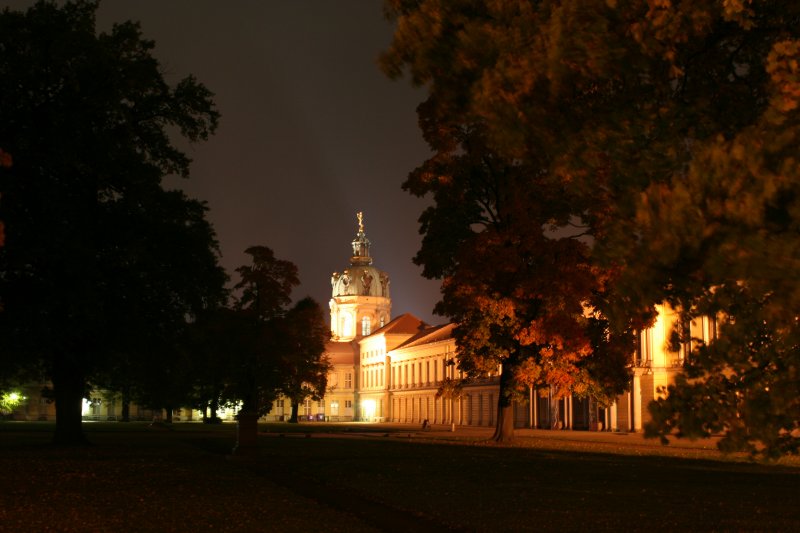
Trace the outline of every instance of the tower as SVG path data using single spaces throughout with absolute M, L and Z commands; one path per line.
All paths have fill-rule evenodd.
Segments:
M 340 272 L 334 272 L 331 279 L 332 289 L 332 298 L 329 303 L 331 315 L 331 328 L 335 341 L 347 341 L 368 335 L 388 323 L 391 318 L 391 304 L 388 274 L 372 266 L 372 259 L 370 255 L 370 242 L 364 231 L 363 213 L 359 211 L 357 215 L 358 223 L 358 231 L 356 237 L 352 242 L 352 254 L 349 267 Z

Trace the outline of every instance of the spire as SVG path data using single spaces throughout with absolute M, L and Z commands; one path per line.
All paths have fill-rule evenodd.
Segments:
M 370 256 L 370 242 L 365 235 L 363 219 L 363 212 L 357 212 L 358 226 L 358 232 L 355 239 L 352 242 L 353 255 L 351 258 L 351 265 L 368 265 L 372 264 L 372 259 Z

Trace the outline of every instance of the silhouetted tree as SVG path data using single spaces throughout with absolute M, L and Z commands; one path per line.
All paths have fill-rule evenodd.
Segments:
M 15 363 L 52 379 L 57 416 L 55 441 L 68 444 L 82 442 L 81 401 L 90 380 L 111 374 L 116 356 L 127 351 L 133 332 L 144 334 L 143 326 L 157 327 L 156 337 L 205 304 L 223 275 L 216 264 L 215 242 L 202 218 L 203 207 L 180 194 L 162 191 L 161 178 L 168 173 L 188 175 L 189 159 L 173 145 L 169 133 L 174 131 L 190 141 L 204 140 L 215 129 L 218 117 L 209 91 L 190 76 L 171 86 L 165 82 L 150 41 L 143 39 L 138 24 L 128 22 L 115 25 L 109 33 L 95 32 L 96 2 L 80 1 L 63 3 L 40 1 L 25 12 L 2 11 L 0 23 L 0 145 L 15 156 L 14 166 L 1 172 L 0 189 L 3 195 L 2 218 L 13 230 L 0 254 L 2 296 L 6 309 L 2 315 L 3 365 Z M 204 257 L 199 266 L 178 257 L 185 245 Z M 191 290 L 190 284 L 201 279 L 204 284 Z M 137 347 L 130 361 L 143 355 Z
M 287 312 L 280 329 L 281 341 L 280 355 L 281 393 L 290 400 L 292 408 L 290 422 L 297 423 L 299 406 L 307 397 L 317 401 L 324 397 L 327 385 L 327 375 L 332 366 L 324 356 L 325 344 L 330 338 L 330 329 L 327 325 L 322 309 L 316 301 L 308 297 L 301 300 Z

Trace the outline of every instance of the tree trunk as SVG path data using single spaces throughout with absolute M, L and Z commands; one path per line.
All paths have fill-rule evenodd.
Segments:
M 221 422 L 217 414 L 219 407 L 219 403 L 218 396 L 220 395 L 216 394 L 214 399 L 210 403 L 210 423 L 217 423 Z
M 56 424 L 53 442 L 57 445 L 68 446 L 87 445 L 88 441 L 83 431 L 82 420 L 83 397 L 86 386 L 85 379 L 78 370 L 61 356 L 57 355 L 52 376 L 56 413 Z
M 129 394 L 127 390 L 123 390 L 122 395 L 122 406 L 121 417 L 120 422 L 130 422 L 130 398 Z
M 513 383 L 515 366 L 508 361 L 502 364 L 500 378 L 498 400 L 497 423 L 493 438 L 496 442 L 508 443 L 513 441 L 514 437 L 514 422 L 513 403 L 511 395 L 510 384 Z
M 292 401 L 291 404 L 291 416 L 289 420 L 289 423 L 298 423 L 299 406 L 299 402 Z
M 550 403 L 549 407 L 550 411 L 550 423 L 551 429 L 561 429 L 560 416 L 560 408 L 559 403 L 560 399 L 557 399 L 552 393 L 553 388 L 551 384 L 550 389 Z
M 241 411 L 236 415 L 237 423 L 236 429 L 237 441 L 232 451 L 233 455 L 241 456 L 244 455 L 254 455 L 257 451 L 257 427 L 258 415 L 257 410 L 254 406 L 255 402 L 247 398 L 243 400 Z
M 237 414 L 237 442 L 231 453 L 238 456 L 257 454 L 257 436 L 258 432 L 257 428 L 258 414 L 253 412 L 246 412 L 242 411 Z
M 451 424 L 451 432 L 455 432 L 456 430 L 455 413 L 455 398 L 451 397 L 451 407 L 450 414 L 451 414 L 450 418 Z

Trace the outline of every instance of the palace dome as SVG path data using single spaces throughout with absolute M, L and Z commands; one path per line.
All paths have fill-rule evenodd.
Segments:
M 364 231 L 363 218 L 359 212 L 359 229 L 356 237 L 352 242 L 353 254 L 350 259 L 350 265 L 340 273 L 335 271 L 331 276 L 332 294 L 334 298 L 342 296 L 369 296 L 390 298 L 390 281 L 387 273 L 372 266 L 372 259 L 370 255 L 370 242 L 367 238 Z

